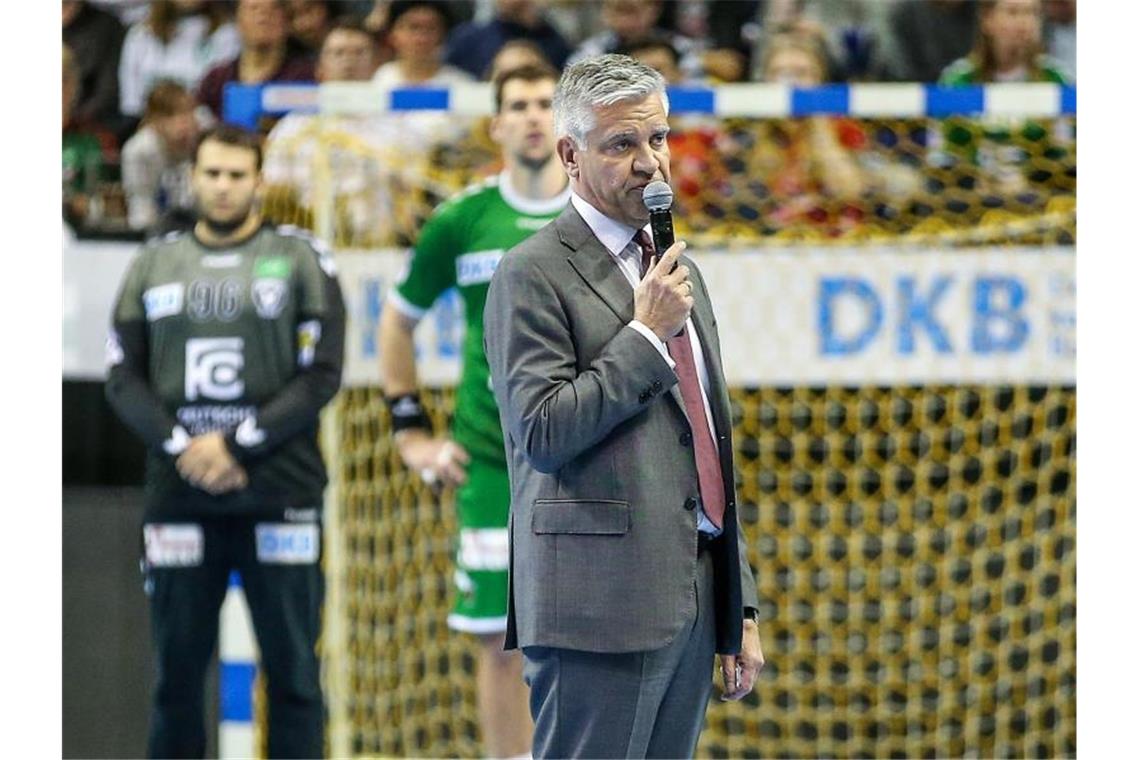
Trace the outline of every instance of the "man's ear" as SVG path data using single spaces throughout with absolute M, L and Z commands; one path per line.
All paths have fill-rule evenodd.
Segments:
M 573 179 L 577 179 L 579 175 L 579 156 L 580 150 L 573 139 L 568 136 L 563 136 L 556 142 L 556 151 L 561 162 L 568 176 Z
M 488 133 L 492 140 L 497 144 L 501 144 L 500 139 L 500 125 L 501 123 L 500 116 L 497 114 L 491 118 L 488 127 Z

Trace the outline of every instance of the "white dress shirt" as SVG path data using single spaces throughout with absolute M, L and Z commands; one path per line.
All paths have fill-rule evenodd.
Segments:
M 641 248 L 634 239 L 637 229 L 607 217 L 573 191 L 570 198 L 572 204 L 597 238 L 613 257 L 632 289 L 636 287 L 641 277 Z M 713 419 L 708 395 L 709 375 L 699 337 L 690 317 L 685 322 L 686 333 L 689 338 L 696 367 L 704 410 L 714 444 L 718 444 L 717 430 Z M 668 353 L 667 347 L 652 330 L 636 319 L 627 324 L 646 338 L 660 353 L 672 369 L 676 364 Z M 707 518 L 702 505 L 698 509 L 698 530 L 715 536 L 723 532 Z M 652 238 L 650 227 L 647 223 L 643 229 Z M 665 252 L 657 252 L 658 257 Z

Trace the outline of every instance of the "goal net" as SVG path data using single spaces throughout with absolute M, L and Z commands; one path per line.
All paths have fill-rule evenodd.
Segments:
M 677 232 L 704 271 L 719 317 L 733 409 L 740 514 L 759 588 L 766 667 L 754 692 L 740 703 L 711 702 L 698 754 L 705 757 L 1071 756 L 1075 754 L 1075 92 L 1047 84 L 942 90 L 915 85 L 861 85 L 804 91 L 751 85 L 674 93 L 671 142 Z M 479 87 L 416 95 L 324 86 L 314 113 L 278 133 L 268 151 L 265 210 L 273 221 L 309 227 L 334 246 L 349 309 L 347 385 L 326 415 L 324 447 L 333 473 L 327 504 L 329 597 L 322 648 L 328 679 L 331 752 L 356 756 L 480 756 L 473 673 L 477 642 L 447 630 L 456 535 L 453 493 L 436 494 L 403 467 L 392 445 L 379 382 L 376 327 L 384 299 L 407 260 L 407 248 L 435 203 L 501 168 L 487 130 L 490 94 Z M 462 320 L 458 299 L 446 296 L 420 326 L 416 347 L 435 428 L 446 429 L 453 410 Z

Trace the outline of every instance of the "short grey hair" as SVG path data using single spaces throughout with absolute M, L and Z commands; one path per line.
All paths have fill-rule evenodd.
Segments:
M 666 115 L 670 112 L 665 80 L 659 72 L 629 56 L 617 54 L 605 54 L 584 59 L 568 67 L 559 79 L 554 95 L 552 105 L 556 138 L 569 135 L 579 147 L 585 147 L 587 134 L 594 128 L 596 122 L 594 109 L 629 100 L 639 100 L 655 93 L 659 95 Z

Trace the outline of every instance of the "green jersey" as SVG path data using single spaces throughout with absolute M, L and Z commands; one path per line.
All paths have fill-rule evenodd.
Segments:
M 506 172 L 469 187 L 439 206 L 422 228 L 407 274 L 389 296 L 397 310 L 415 320 L 423 317 L 438 297 L 452 287 L 457 287 L 465 308 L 465 333 L 462 354 L 462 372 L 457 394 L 453 436 L 472 456 L 502 463 L 505 454 L 498 410 L 490 389 L 489 370 L 483 347 L 483 312 L 491 276 L 504 253 L 555 218 L 569 202 L 569 188 L 554 198 L 538 201 L 524 198 L 511 188 Z

